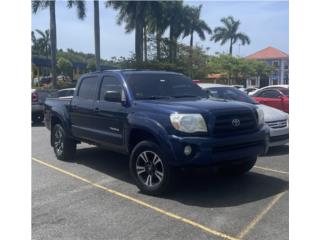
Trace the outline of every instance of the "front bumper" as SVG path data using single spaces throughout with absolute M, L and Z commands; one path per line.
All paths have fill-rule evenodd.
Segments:
M 289 142 L 289 127 L 286 127 L 277 129 L 270 128 L 270 136 L 269 147 L 278 146 L 279 146 L 283 145 Z
M 217 165 L 259 155 L 259 154 L 264 153 L 268 144 L 269 129 L 265 126 L 256 132 L 235 136 L 219 138 L 207 137 L 180 137 L 173 135 L 170 136 L 171 149 L 175 159 L 170 163 L 177 166 L 192 165 Z M 191 154 L 187 157 L 184 153 L 184 149 L 187 145 L 191 146 L 192 150 Z

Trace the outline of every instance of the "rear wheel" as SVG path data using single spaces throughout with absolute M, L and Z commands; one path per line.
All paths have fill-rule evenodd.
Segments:
M 53 128 L 52 133 L 52 138 L 54 151 L 57 158 L 57 159 L 67 161 L 72 160 L 75 154 L 76 150 L 76 143 L 74 140 L 67 137 L 65 131 L 61 125 L 60 124 L 56 124 Z
M 169 165 L 167 156 L 163 153 L 159 146 L 153 142 L 149 141 L 143 141 L 136 145 L 131 154 L 130 159 L 130 171 L 139 189 L 143 192 L 152 195 L 159 195 L 164 193 L 168 191 L 170 187 L 172 181 L 173 175 L 173 168 Z
M 241 162 L 232 164 L 233 165 L 224 166 L 220 167 L 219 172 L 225 175 L 241 175 L 246 173 L 252 169 L 256 162 L 257 158 L 257 156 L 255 156 L 246 159 Z

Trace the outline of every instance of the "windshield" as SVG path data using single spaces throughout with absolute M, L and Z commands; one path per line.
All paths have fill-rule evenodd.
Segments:
M 126 75 L 126 80 L 133 94 L 135 99 L 158 99 L 181 98 L 196 97 L 207 98 L 208 96 L 206 92 L 202 90 L 199 86 L 192 82 L 192 80 L 183 75 L 163 73 L 131 73 Z
M 208 90 L 211 97 L 222 99 L 238 101 L 254 104 L 257 104 L 257 102 L 245 93 L 235 88 L 231 87 L 212 87 L 214 88 L 210 88 L 206 89 Z

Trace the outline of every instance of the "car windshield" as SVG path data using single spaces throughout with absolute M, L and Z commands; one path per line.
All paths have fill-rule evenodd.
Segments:
M 183 98 L 191 98 L 195 97 L 199 98 L 208 98 L 208 94 L 204 91 L 196 84 L 192 82 L 192 80 L 183 75 L 163 73 L 132 73 L 128 74 L 125 74 L 127 82 L 136 100 L 147 99 L 160 99 Z
M 210 96 L 215 98 L 222 99 L 238 101 L 254 104 L 257 104 L 257 102 L 245 93 L 235 88 L 231 87 L 214 87 L 206 89 L 209 91 Z

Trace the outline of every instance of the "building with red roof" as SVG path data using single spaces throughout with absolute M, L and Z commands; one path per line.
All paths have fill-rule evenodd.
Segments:
M 264 86 L 268 85 L 289 84 L 289 55 L 286 53 L 276 48 L 270 47 L 266 48 L 247 56 L 246 59 L 249 59 L 263 61 L 272 66 L 273 68 L 272 74 L 267 78 L 269 79 L 248 79 L 247 82 L 247 86 L 263 87 Z

